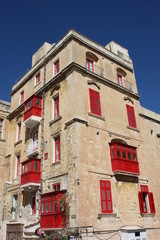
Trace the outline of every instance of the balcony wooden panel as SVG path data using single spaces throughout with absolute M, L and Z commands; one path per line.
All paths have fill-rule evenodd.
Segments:
M 40 184 L 41 175 L 40 170 L 40 159 L 31 159 L 29 160 L 28 160 L 23 163 L 22 162 L 22 167 L 21 182 L 21 186 L 28 184 L 26 185 L 31 186 L 35 184 Z

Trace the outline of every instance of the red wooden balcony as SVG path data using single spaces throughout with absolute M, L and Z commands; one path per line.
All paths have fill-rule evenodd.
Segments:
M 111 157 L 112 171 L 115 173 L 127 173 L 135 175 L 139 175 L 139 164 L 137 159 L 137 155 L 136 148 L 130 146 L 117 143 L 111 143 L 110 147 L 111 153 Z
M 65 213 L 64 203 L 65 201 L 65 195 L 66 191 L 65 190 L 61 190 L 61 191 L 52 192 L 44 194 L 41 195 L 41 211 L 40 226 L 42 229 L 46 229 L 63 228 L 66 226 Z
M 28 99 L 25 103 L 24 108 L 24 124 L 27 126 L 25 127 L 31 128 L 33 127 L 40 122 L 41 118 L 42 108 L 42 98 L 37 96 L 32 96 L 32 97 Z
M 26 187 L 30 188 L 35 186 L 39 186 L 40 184 L 40 177 L 41 179 L 40 172 L 40 166 L 41 160 L 39 159 L 30 159 L 22 163 L 22 167 L 21 182 L 21 187 Z

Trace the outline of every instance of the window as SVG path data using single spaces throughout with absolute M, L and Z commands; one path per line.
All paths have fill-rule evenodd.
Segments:
M 95 91 L 96 90 L 89 89 L 90 99 L 90 105 L 91 113 L 96 114 L 100 116 L 101 116 L 101 111 L 100 100 L 100 96 L 99 92 Z
M 48 152 L 44 154 L 44 160 L 47 160 L 48 158 Z
M 33 134 L 33 142 L 39 141 L 38 140 L 38 131 L 35 131 Z
M 123 82 L 122 75 L 118 74 L 117 73 L 118 84 L 121 86 L 123 86 Z
M 22 104 L 24 101 L 24 92 L 23 90 L 20 94 L 20 99 L 19 104 Z
M 32 214 L 36 214 L 36 197 L 32 197 L 31 202 Z
M 59 70 L 59 60 L 57 60 L 54 64 L 54 76 L 56 76 L 58 74 Z
M 94 62 L 92 60 L 88 59 L 86 60 L 86 64 L 87 70 L 88 70 L 92 72 L 94 72 Z
M 17 211 L 18 199 L 18 195 L 16 194 L 12 196 L 12 209 L 11 210 L 12 220 L 16 220 L 17 218 Z
M 148 191 L 148 186 L 144 185 L 141 185 L 140 188 L 141 190 L 138 195 L 139 195 L 140 213 L 141 212 L 142 214 L 153 213 L 154 215 L 155 211 L 155 206 L 154 202 L 153 193 Z
M 57 119 L 59 116 L 59 96 L 53 99 L 54 103 L 54 119 Z
M 136 148 L 131 146 L 118 143 L 111 143 L 110 145 L 111 157 L 112 161 L 114 159 L 118 159 L 131 161 L 138 162 Z
M 4 120 L 0 119 L 0 139 L 2 139 L 2 133 L 3 125 L 3 121 Z
M 35 85 L 37 85 L 40 81 L 40 73 L 38 73 L 35 77 Z
M 60 137 L 58 137 L 54 139 L 55 143 L 55 162 L 59 161 L 60 159 Z
M 18 142 L 21 138 L 21 123 L 18 123 L 17 126 L 17 140 Z
M 102 180 L 100 180 L 100 188 L 101 204 L 101 209 L 102 213 L 111 213 L 113 212 L 112 203 L 111 187 L 110 181 Z
M 128 118 L 128 122 L 130 127 L 137 128 L 135 116 L 134 107 L 130 106 L 131 105 L 126 105 L 127 112 Z
M 56 183 L 52 185 L 53 190 L 54 192 L 59 191 L 60 191 L 60 183 Z
M 20 175 L 20 155 L 17 155 L 16 158 L 16 166 L 15 173 L 15 177 L 19 177 Z

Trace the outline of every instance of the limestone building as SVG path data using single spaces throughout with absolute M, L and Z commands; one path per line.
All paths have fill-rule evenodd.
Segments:
M 160 115 L 141 107 L 139 99 L 132 61 L 127 50 L 113 41 L 104 47 L 90 40 L 74 30 L 70 30 L 58 43 L 54 44 L 45 43 L 32 57 L 32 68 L 12 87 L 11 98 L 11 110 L 8 117 L 9 123 L 9 133 L 6 160 L 9 164 L 9 171 L 6 167 L 7 181 L 11 183 L 7 185 L 4 200 L 3 236 L 7 235 L 8 239 L 36 239 L 35 231 L 39 226 L 46 235 L 58 229 L 64 228 L 66 223 L 70 227 L 78 229 L 83 239 L 144 240 L 160 239 L 160 230 L 159 226 L 160 218 L 160 194 L 158 190 L 160 186 L 159 174 L 160 170 L 160 155 L 159 151 L 160 137 Z M 64 218 L 65 208 L 63 202 L 66 195 L 69 207 L 69 222 Z
M 5 161 L 6 153 L 7 142 L 8 130 L 8 122 L 7 118 L 6 118 L 9 113 L 10 109 L 10 103 L 2 100 L 0 100 L 0 237 L 2 233 L 1 231 L 2 227 L 2 221 L 4 216 L 3 213 L 3 206 L 4 202 L 3 201 L 4 187 L 5 185 L 10 183 L 6 183 L 5 178 L 5 171 L 6 167 L 8 168 L 7 164 L 9 164 Z

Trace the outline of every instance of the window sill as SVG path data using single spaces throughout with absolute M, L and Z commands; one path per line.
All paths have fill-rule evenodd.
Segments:
M 141 213 L 141 216 L 144 217 L 148 218 L 149 217 L 154 217 L 155 215 L 155 213 Z
M 61 119 L 62 119 L 62 116 L 61 116 L 57 117 L 57 118 L 52 120 L 49 122 L 49 126 L 50 126 L 55 123 Z
M 127 128 L 133 130 L 137 132 L 140 132 L 139 129 L 132 127 L 131 127 L 127 125 Z
M 14 147 L 22 142 L 22 139 L 18 140 L 15 144 L 14 142 Z
M 39 82 L 38 83 L 34 85 L 34 89 L 35 88 L 41 83 L 41 81 Z
M 98 214 L 98 215 L 97 219 L 106 218 L 113 218 L 117 217 L 117 214 L 115 213 L 102 213 Z
M 101 116 L 90 112 L 88 112 L 88 115 L 102 120 L 105 121 L 104 117 Z
M 52 165 L 53 166 L 61 164 L 61 160 L 55 162 L 53 162 Z
M 6 142 L 6 140 L 4 139 L 0 139 L 0 142 Z

